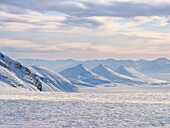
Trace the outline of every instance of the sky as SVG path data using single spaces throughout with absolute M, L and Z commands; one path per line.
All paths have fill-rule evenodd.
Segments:
M 60 59 L 68 59 L 70 58 L 79 60 L 96 59 L 105 59 L 109 58 L 118 59 L 155 59 L 161 57 L 165 57 L 170 59 L 170 0 L 90 0 L 0 0 L 0 51 L 5 54 L 15 59 L 20 58 L 49 59 L 47 60 Z

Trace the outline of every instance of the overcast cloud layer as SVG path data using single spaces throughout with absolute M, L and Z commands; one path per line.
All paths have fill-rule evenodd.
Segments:
M 132 59 L 149 58 L 155 58 L 164 56 L 170 59 L 170 53 L 168 49 L 170 48 L 170 36 L 169 38 L 170 30 L 170 0 L 147 0 L 143 1 L 139 0 L 61 0 L 0 0 L 0 50 L 14 57 L 30 57 L 48 59 L 61 59 L 70 58 L 81 59 L 104 58 Z M 50 57 L 46 57 L 48 54 Z

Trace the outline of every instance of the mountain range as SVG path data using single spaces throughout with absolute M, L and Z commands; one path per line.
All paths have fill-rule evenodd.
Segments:
M 100 64 L 97 65 L 97 60 L 82 61 L 85 63 L 83 64 L 79 64 L 79 61 L 70 60 L 60 61 L 60 69 L 64 69 L 58 73 L 57 72 L 42 66 L 44 64 L 42 61 L 41 66 L 34 65 L 35 63 L 32 63 L 34 66 L 25 66 L 19 62 L 16 61 L 1 53 L 0 54 L 0 87 L 11 87 L 19 89 L 24 89 L 32 91 L 37 91 L 72 92 L 78 92 L 80 87 L 80 86 L 89 87 L 95 88 L 104 85 L 105 87 L 114 86 L 134 86 L 165 86 L 170 84 L 170 82 L 165 80 L 155 79 L 148 76 L 138 71 L 133 67 L 135 63 L 133 61 L 133 66 L 121 66 L 123 65 L 127 65 L 131 63 L 132 65 L 132 61 L 122 61 L 122 65 L 118 67 L 115 70 L 111 69 L 113 60 L 106 60 L 100 61 L 108 65 Z M 153 63 L 158 65 L 169 64 L 169 60 L 163 58 L 155 60 L 146 62 L 145 60 L 140 60 L 139 59 L 140 63 L 145 63 L 144 66 L 138 64 L 137 69 L 140 67 L 149 67 L 148 63 L 152 68 L 151 70 L 155 69 L 151 65 Z M 87 66 L 92 68 L 88 69 L 84 64 L 90 66 Z M 48 62 L 44 61 L 46 65 Z M 52 60 L 51 62 L 55 64 Z M 161 69 L 161 66 L 158 67 Z M 50 66 L 51 64 L 47 65 Z M 106 66 L 109 65 L 111 66 Z
M 91 70 L 92 69 L 100 64 L 102 64 L 108 67 L 112 70 L 114 71 L 120 66 L 130 67 L 142 73 L 147 74 L 170 73 L 170 60 L 169 60 L 165 58 L 159 58 L 155 60 L 144 60 L 144 59 L 133 61 L 135 60 L 117 60 L 113 59 L 97 60 L 92 60 L 80 61 L 71 59 L 65 60 L 48 60 L 30 59 L 18 59 L 18 61 L 25 65 L 29 65 L 27 66 L 34 65 L 40 65 L 47 68 L 57 72 L 59 72 L 67 68 L 77 66 L 75 65 L 82 64 L 87 68 Z
M 96 74 L 93 72 L 84 67 L 82 64 L 80 64 L 74 67 L 68 68 L 60 72 L 59 73 L 63 76 L 68 79 L 73 83 L 77 85 L 92 86 L 98 85 L 101 84 L 107 84 L 112 82 L 108 79 Z
M 118 84 L 125 85 L 134 85 L 132 86 L 139 85 L 168 85 L 169 83 L 168 81 L 156 79 L 151 78 L 141 73 L 140 73 L 134 69 L 133 68 L 121 66 L 115 71 L 112 70 L 106 66 L 101 64 L 92 69 L 91 71 L 85 67 L 81 64 L 78 65 L 70 68 L 65 69 L 58 74 L 60 74 L 69 80 L 74 84 L 77 85 L 81 85 L 85 86 L 94 87 L 97 85 L 105 85 L 109 84 L 116 85 L 114 84 L 120 85 Z

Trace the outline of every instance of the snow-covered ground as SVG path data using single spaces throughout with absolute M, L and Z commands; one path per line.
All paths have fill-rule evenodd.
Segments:
M 47 127 L 52 128 L 75 127 L 82 128 L 135 128 L 170 128 L 170 87 L 137 87 L 129 86 L 125 88 L 121 87 L 98 87 L 89 93 L 88 87 L 84 87 L 80 88 L 81 93 L 50 92 L 33 92 L 21 90 L 11 88 L 6 88 L 1 85 L 0 92 L 0 127 L 3 128 L 40 128 L 38 127 L 47 128 Z

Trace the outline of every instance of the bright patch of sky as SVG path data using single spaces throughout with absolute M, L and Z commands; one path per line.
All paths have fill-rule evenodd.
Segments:
M 51 12 L 44 13 L 47 15 L 56 16 L 64 16 L 66 15 L 60 12 L 51 11 Z

